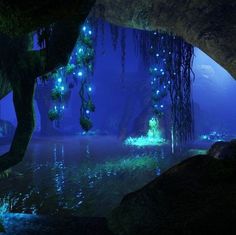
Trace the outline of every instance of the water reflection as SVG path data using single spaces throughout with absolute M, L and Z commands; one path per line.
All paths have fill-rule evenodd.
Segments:
M 3 200 L 0 205 L 8 203 L 10 205 L 8 209 L 14 212 L 24 212 L 38 214 L 73 214 L 81 216 L 106 216 L 114 207 L 118 205 L 123 196 L 130 192 L 138 189 L 145 185 L 171 166 L 183 159 L 178 156 L 171 155 L 171 148 L 151 148 L 139 149 L 125 146 L 116 139 L 105 137 L 94 137 L 74 137 L 60 138 L 34 139 L 31 143 L 24 161 L 12 170 L 8 178 L 0 181 L 1 190 L 0 195 Z

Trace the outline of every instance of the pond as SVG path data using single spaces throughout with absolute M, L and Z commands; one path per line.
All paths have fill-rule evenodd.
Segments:
M 30 144 L 24 161 L 5 174 L 1 176 L 0 183 L 1 190 L 0 195 L 1 200 L 0 205 L 2 211 L 6 210 L 11 212 L 54 215 L 57 214 L 61 215 L 96 216 L 107 216 L 113 208 L 117 206 L 125 195 L 130 192 L 137 190 L 152 180 L 164 171 L 182 160 L 192 155 L 199 153 L 204 153 L 204 150 L 192 149 L 186 149 L 178 154 L 172 155 L 170 146 L 137 148 L 125 146 L 121 141 L 114 137 L 110 136 L 65 136 L 63 137 L 46 137 L 44 138 L 34 137 Z M 1 154 L 10 147 L 6 145 L 0 147 Z

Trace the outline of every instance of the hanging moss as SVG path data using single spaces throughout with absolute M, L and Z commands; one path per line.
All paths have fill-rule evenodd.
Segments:
M 183 39 L 163 32 L 150 32 L 138 30 L 134 30 L 133 35 L 134 44 L 137 55 L 141 57 L 146 66 L 157 62 L 157 67 L 163 67 L 166 72 L 165 76 L 161 76 L 158 81 L 160 85 L 166 84 L 170 81 L 168 85 L 168 89 L 157 96 L 152 96 L 153 104 L 159 103 L 158 102 L 168 96 L 171 101 L 171 112 L 174 141 L 176 144 L 185 142 L 194 137 L 194 123 L 192 109 L 191 86 L 192 82 L 191 75 L 193 75 L 192 70 L 193 46 L 183 41 Z M 161 116 L 163 114 L 157 109 L 153 109 L 157 116 Z M 155 76 L 154 71 L 150 71 L 152 75 Z M 169 53 L 163 53 L 163 50 L 167 52 Z

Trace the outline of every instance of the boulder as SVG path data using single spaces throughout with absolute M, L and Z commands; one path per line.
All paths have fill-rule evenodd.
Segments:
M 170 169 L 147 185 L 135 192 L 128 194 L 122 201 L 118 207 L 114 209 L 109 219 L 110 227 L 115 234 L 124 235 L 175 235 L 179 234 L 183 235 L 218 234 L 236 234 L 236 228 L 235 224 L 236 218 L 236 161 L 230 160 L 222 160 L 216 159 L 208 155 L 199 155 L 186 160 Z

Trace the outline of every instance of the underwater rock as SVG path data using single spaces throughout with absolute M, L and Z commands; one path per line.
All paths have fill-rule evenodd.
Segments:
M 186 234 L 190 235 L 209 234 L 236 234 L 236 228 L 235 224 L 236 218 L 236 161 L 224 161 L 213 158 L 207 155 L 199 155 L 184 161 L 168 170 L 143 188 L 124 197 L 118 208 L 114 209 L 109 220 L 110 227 L 114 233 L 121 235 L 167 235 Z
M 222 141 L 214 143 L 208 152 L 208 156 L 209 155 L 217 159 L 234 160 L 236 160 L 236 140 L 233 140 L 229 142 L 224 142 Z

